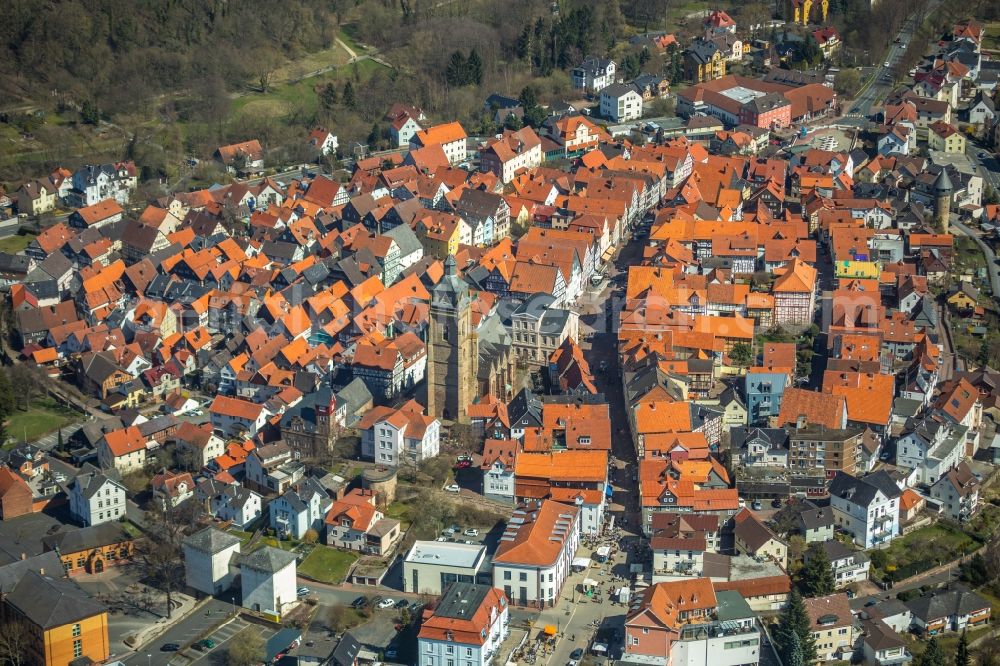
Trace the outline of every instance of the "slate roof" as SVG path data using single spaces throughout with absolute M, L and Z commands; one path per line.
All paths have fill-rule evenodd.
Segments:
M 0 567 L 0 597 L 4 596 L 11 592 L 28 571 L 40 572 L 42 571 L 59 572 L 63 570 L 63 566 L 58 554 L 51 550 L 42 554 L 16 560 Z
M 956 589 L 943 592 L 928 594 L 915 598 L 905 603 L 915 617 L 926 623 L 937 619 L 955 616 L 962 616 L 991 606 L 990 602 L 976 593 L 962 589 Z
M 25 574 L 6 598 L 6 602 L 28 619 L 32 623 L 45 629 L 63 626 L 106 612 L 106 607 L 93 599 L 74 582 L 63 578 L 54 578 L 29 570 Z
M 833 514 L 832 510 L 828 508 L 814 508 L 805 510 L 799 514 L 799 519 L 802 524 L 804 529 L 809 530 L 819 529 L 825 527 L 832 527 L 834 523 Z
M 268 546 L 266 546 L 247 554 L 242 555 L 239 560 L 240 568 L 244 567 L 266 573 L 275 573 L 283 569 L 296 561 L 296 557 L 294 553 Z
M 829 486 L 830 495 L 841 497 L 861 506 L 869 506 L 879 491 L 890 499 L 898 497 L 902 492 L 885 471 L 879 471 L 860 478 L 855 477 L 839 471 Z
M 118 523 L 110 522 L 73 530 L 61 531 L 51 536 L 43 537 L 42 542 L 47 550 L 57 550 L 63 554 L 75 553 L 98 548 L 109 545 L 131 541 L 132 537 L 122 529 Z
M 209 527 L 185 538 L 184 544 L 194 549 L 210 554 L 216 554 L 240 542 L 239 538 L 233 535 L 213 527 Z

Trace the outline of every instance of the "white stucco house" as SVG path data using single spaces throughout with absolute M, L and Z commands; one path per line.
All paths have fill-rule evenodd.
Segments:
M 600 110 L 601 116 L 614 122 L 621 123 L 641 118 L 643 113 L 643 98 L 633 84 L 611 84 L 600 91 Z
M 126 489 L 120 482 L 106 476 L 95 469 L 80 474 L 69 483 L 67 490 L 70 512 L 73 518 L 85 526 L 91 526 L 120 519 L 125 515 Z
M 880 471 L 859 478 L 839 471 L 830 484 L 829 491 L 835 526 L 851 534 L 855 542 L 864 549 L 885 547 L 900 534 L 899 523 L 899 507 L 900 489 L 886 472 Z
M 269 546 L 265 546 L 253 552 L 239 557 L 242 594 L 242 606 L 250 610 L 281 615 L 297 600 L 296 563 L 296 554 Z
M 237 536 L 213 527 L 209 527 L 187 537 L 182 544 L 184 558 L 186 581 L 187 586 L 208 595 L 219 594 L 229 589 L 234 582 L 236 571 L 234 564 L 234 556 L 240 555 L 241 541 Z
M 440 424 L 439 419 L 424 415 L 422 406 L 413 399 L 396 409 L 382 406 L 373 409 L 360 420 L 357 428 L 362 432 L 361 453 L 363 458 L 387 465 L 396 466 L 404 459 L 414 462 L 419 462 L 438 455 Z

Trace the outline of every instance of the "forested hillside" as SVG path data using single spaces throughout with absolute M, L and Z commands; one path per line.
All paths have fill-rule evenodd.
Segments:
M 338 29 L 333 4 L 314 0 L 282 0 L 279 4 L 268 0 L 131 0 L 6 0 L 0 27 L 0 71 L 3 79 L 17 88 L 5 92 L 33 96 L 41 93 L 81 105 L 85 100 L 114 113 L 133 111 L 155 94 L 186 87 L 193 80 L 218 76 L 229 87 L 239 86 L 281 55 L 290 57 L 331 46 Z
M 461 120 L 473 134 L 489 134 L 498 129 L 482 102 L 492 92 L 527 97 L 540 105 L 574 100 L 568 71 L 588 54 L 614 57 L 627 78 L 642 72 L 660 73 L 678 85 L 680 53 L 653 53 L 633 36 L 654 30 L 674 33 L 682 46 L 701 33 L 706 10 L 724 8 L 739 24 L 741 37 L 775 37 L 767 23 L 787 11 L 783 0 L 199 0 L 5 0 L 0 20 L 0 183 L 10 188 L 55 166 L 129 157 L 142 166 L 144 178 L 163 177 L 172 188 L 223 179 L 221 173 L 186 173 L 186 157 L 208 158 L 219 144 L 260 138 L 271 166 L 308 157 L 303 137 L 318 124 L 338 133 L 342 147 L 356 140 L 374 149 L 387 147 L 388 129 L 381 116 L 394 101 L 420 105 L 436 120 Z M 908 0 L 880 0 L 871 11 L 867 0 L 830 0 L 830 19 L 844 38 L 843 58 L 851 65 L 875 61 L 909 9 Z M 959 9 L 990 20 L 1000 11 L 997 0 L 971 0 Z M 545 116 L 540 106 L 530 110 L 529 123 Z M 759 75 L 737 64 L 730 71 Z

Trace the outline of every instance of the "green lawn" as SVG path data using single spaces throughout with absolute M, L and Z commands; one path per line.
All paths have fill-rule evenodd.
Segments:
M 15 254 L 25 249 L 28 245 L 36 236 L 33 234 L 28 234 L 20 235 L 16 234 L 14 235 L 0 238 L 0 251 Z
M 954 270 L 961 273 L 965 270 L 975 271 L 986 266 L 986 261 L 985 256 L 979 246 L 973 239 L 966 236 L 955 236 L 954 240 L 955 244 L 955 252 L 954 256 L 955 262 Z
M 338 584 L 343 582 L 351 568 L 358 558 L 357 554 L 350 552 L 342 551 L 324 546 L 316 546 L 312 551 L 298 566 L 298 572 L 304 576 L 329 584 Z
M 240 538 L 241 542 L 241 546 L 245 546 L 249 542 L 253 535 L 251 532 L 242 531 L 235 528 L 231 528 L 227 531 L 231 534 Z
M 949 524 L 941 522 L 917 530 L 894 540 L 888 549 L 883 551 L 887 558 L 886 571 L 891 572 L 895 580 L 901 580 L 955 559 L 978 548 L 980 543 L 971 536 Z
M 318 98 L 314 88 L 332 81 L 340 90 L 348 78 L 353 78 L 356 72 L 361 83 L 370 78 L 376 71 L 386 69 L 383 65 L 369 59 L 364 59 L 351 64 L 344 64 L 329 72 L 291 83 L 274 85 L 265 94 L 255 91 L 249 92 L 233 100 L 230 117 L 235 121 L 242 115 L 249 114 L 255 117 L 265 117 L 280 118 L 300 108 L 307 113 L 315 113 L 318 109 Z M 356 87 L 360 83 L 351 81 Z
M 987 50 L 991 49 L 996 50 L 1000 50 L 1000 21 L 988 22 L 985 27 L 985 34 L 982 45 L 983 49 Z
M 79 419 L 79 415 L 71 410 L 65 409 L 50 398 L 43 398 L 35 401 L 30 409 L 26 411 L 16 410 L 12 416 L 7 420 L 6 427 L 8 436 L 18 443 L 25 441 L 31 442 L 43 436 L 75 422 Z

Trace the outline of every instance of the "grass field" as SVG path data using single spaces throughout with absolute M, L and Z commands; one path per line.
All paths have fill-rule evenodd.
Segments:
M 940 564 L 953 560 L 978 548 L 980 543 L 971 536 L 951 525 L 940 522 L 917 530 L 892 541 L 890 547 L 884 551 L 887 558 L 886 571 L 892 571 L 894 580 L 899 580 L 932 568 Z
M 35 234 L 28 234 L 20 235 L 16 234 L 14 235 L 0 238 L 0 251 L 15 254 L 25 249 L 31 241 L 35 238 Z
M 983 41 L 982 48 L 985 50 L 1000 50 L 1000 21 L 988 22 L 985 27 L 985 34 Z
M 956 236 L 954 240 L 955 244 L 955 264 L 954 269 L 956 272 L 971 271 L 975 271 L 986 266 L 986 261 L 985 256 L 980 248 L 973 239 L 966 236 Z
M 234 120 L 242 115 L 249 114 L 255 117 L 279 118 L 300 108 L 307 113 L 315 112 L 319 103 L 315 88 L 330 82 L 338 82 L 349 76 L 353 76 L 356 70 L 358 79 L 362 82 L 368 79 L 377 71 L 385 69 L 383 65 L 369 59 L 364 59 L 348 65 L 341 66 L 336 70 L 290 83 L 275 85 L 267 93 L 249 92 L 233 100 L 231 116 Z
M 6 426 L 8 435 L 17 443 L 24 441 L 31 442 L 43 436 L 77 421 L 79 416 L 75 413 L 62 407 L 50 398 L 37 399 L 28 411 L 17 410 L 8 420 Z
M 312 551 L 298 566 L 298 572 L 304 576 L 329 584 L 338 584 L 343 582 L 351 568 L 358 558 L 357 554 L 318 545 Z

